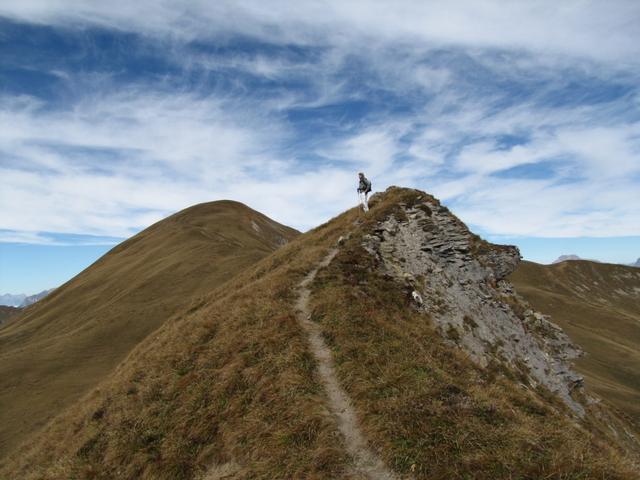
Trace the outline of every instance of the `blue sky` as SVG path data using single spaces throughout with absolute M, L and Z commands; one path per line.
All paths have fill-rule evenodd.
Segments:
M 630 263 L 640 256 L 640 8 L 636 1 L 499 2 L 495 1 L 399 2 L 341 1 L 306 2 L 262 1 L 176 3 L 162 0 L 83 2 L 71 0 L 20 0 L 0 4 L 0 272 L 0 293 L 31 293 L 61 284 L 118 242 L 171 213 L 198 202 L 227 198 L 240 200 L 283 223 L 305 231 L 354 204 L 355 172 L 365 170 L 379 191 L 392 184 L 424 189 L 440 198 L 475 231 L 494 241 L 518 244 L 526 258 L 545 263 L 566 252 L 605 261 Z

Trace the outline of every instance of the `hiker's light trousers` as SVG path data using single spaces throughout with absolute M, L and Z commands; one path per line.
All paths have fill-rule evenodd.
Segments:
M 362 192 L 358 192 L 359 200 L 359 202 L 365 212 L 369 212 L 368 201 L 368 193 Z

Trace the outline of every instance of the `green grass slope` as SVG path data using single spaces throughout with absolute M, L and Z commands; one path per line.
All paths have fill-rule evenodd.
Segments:
M 41 301 L 28 308 L 0 329 L 0 456 L 6 454 L 11 448 L 97 384 L 142 340 L 177 312 L 185 309 L 195 300 L 228 280 L 243 269 L 270 254 L 284 242 L 296 236 L 297 232 L 281 225 L 237 202 L 219 201 L 191 207 L 155 224 L 114 248 L 91 266 Z
M 369 445 L 393 471 L 414 479 L 636 479 L 612 441 L 587 418 L 581 421 L 572 416 L 564 404 L 542 389 L 523 388 L 515 374 L 503 368 L 481 368 L 437 333 L 428 315 L 412 309 L 407 289 L 377 271 L 375 261 L 362 247 L 363 236 L 370 234 L 381 220 L 398 213 L 398 204 L 417 202 L 423 192 L 393 188 L 377 198 L 366 217 L 355 208 L 290 242 L 162 324 L 156 332 L 143 340 L 103 382 L 17 449 L 0 469 L 0 478 L 41 479 L 317 479 L 357 479 L 349 473 L 351 461 L 333 418 L 328 413 L 326 395 L 318 379 L 317 366 L 295 312 L 299 283 L 344 235 L 339 253 L 311 285 L 312 320 L 318 322 L 333 356 L 339 380 L 351 399 Z
M 576 367 L 585 377 L 591 388 L 609 403 L 631 418 L 636 427 L 640 432 L 640 270 L 633 267 L 585 261 L 569 261 L 551 265 L 542 265 L 530 262 L 523 262 L 510 278 L 517 290 L 538 310 L 552 316 L 552 320 L 563 328 L 575 342 L 581 346 L 586 355 L 576 362 Z

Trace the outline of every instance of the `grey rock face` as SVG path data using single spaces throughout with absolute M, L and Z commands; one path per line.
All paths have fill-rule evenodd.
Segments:
M 542 384 L 560 397 L 579 415 L 583 415 L 585 409 L 571 397 L 572 390 L 582 386 L 582 378 L 572 370 L 568 362 L 581 354 L 560 328 L 551 322 L 549 318 L 534 310 L 519 296 L 505 279 L 517 266 L 521 258 L 517 247 L 493 245 L 481 240 L 470 232 L 464 224 L 447 210 L 428 198 L 423 198 L 421 203 L 411 207 L 401 206 L 403 214 L 390 217 L 375 228 L 373 234 L 364 236 L 363 247 L 377 259 L 383 274 L 390 275 L 406 285 L 414 300 L 414 307 L 429 314 L 442 336 L 466 351 L 474 361 L 484 367 L 493 362 L 502 362 L 525 375 L 531 386 Z

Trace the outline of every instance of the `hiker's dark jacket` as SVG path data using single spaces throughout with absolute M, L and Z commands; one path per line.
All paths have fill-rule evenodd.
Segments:
M 365 177 L 361 177 L 359 183 L 358 192 L 367 192 L 371 191 L 371 182 Z

